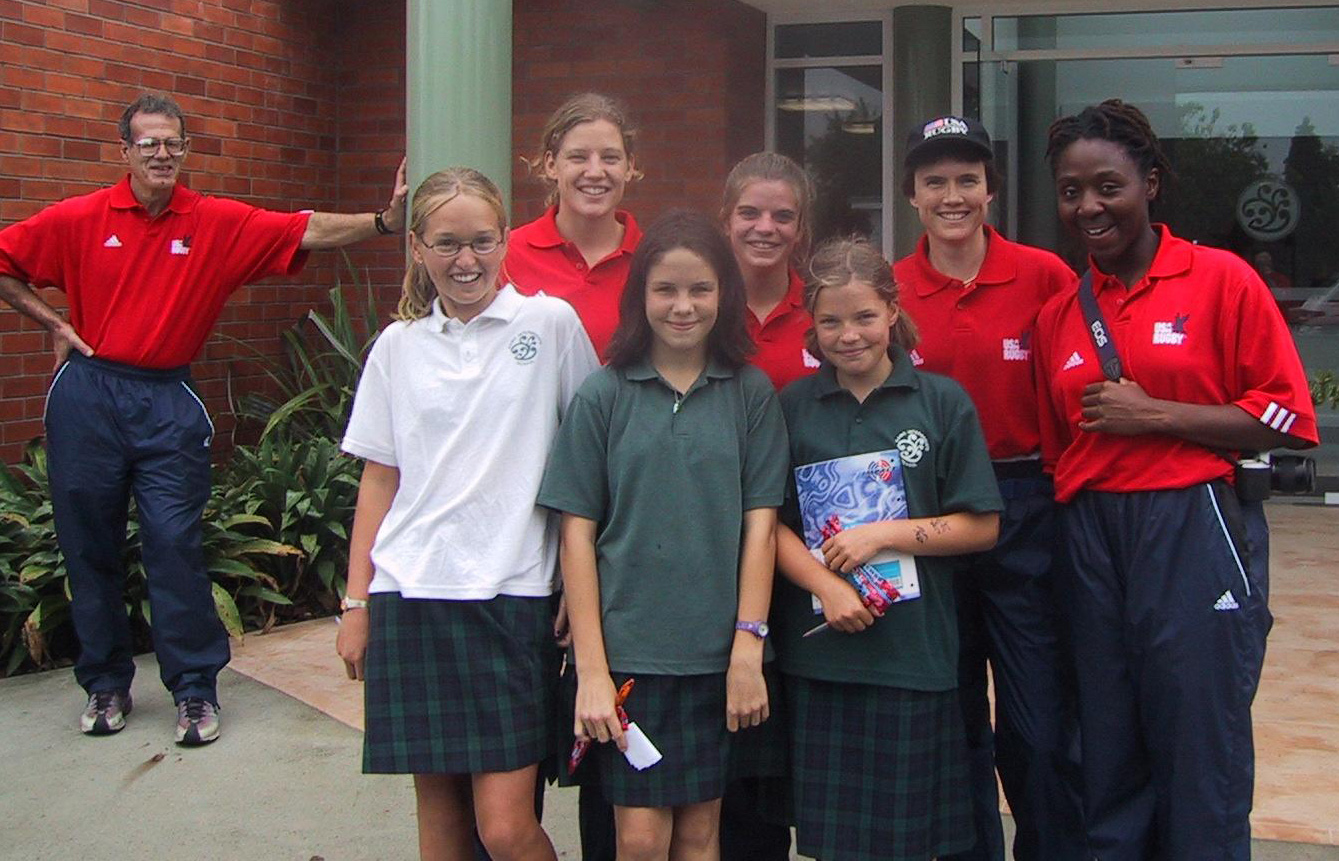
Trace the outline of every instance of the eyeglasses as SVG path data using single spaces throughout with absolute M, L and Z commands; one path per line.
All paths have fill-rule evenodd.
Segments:
M 156 155 L 161 147 L 165 147 L 169 156 L 178 157 L 185 154 L 189 145 L 189 138 L 161 138 L 145 137 L 128 144 L 136 149 L 141 156 L 152 157 Z
M 475 255 L 486 256 L 496 251 L 501 244 L 500 239 L 490 236 L 480 236 L 466 243 L 453 239 L 443 239 L 431 244 L 424 242 L 420 236 L 419 241 L 432 251 L 438 257 L 448 259 L 456 257 L 465 247 L 469 247 Z

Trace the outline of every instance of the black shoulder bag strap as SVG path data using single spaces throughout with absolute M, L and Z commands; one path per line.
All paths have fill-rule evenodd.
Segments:
M 1095 347 L 1104 376 L 1109 380 L 1115 382 L 1121 380 L 1123 373 L 1121 362 L 1098 304 L 1093 287 L 1092 273 L 1090 269 L 1082 276 L 1078 289 L 1078 296 L 1090 336 Z

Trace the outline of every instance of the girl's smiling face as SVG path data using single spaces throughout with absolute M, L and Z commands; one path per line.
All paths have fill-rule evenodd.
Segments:
M 705 357 L 709 336 L 718 316 L 720 292 L 718 275 L 707 261 L 694 252 L 679 246 L 666 252 L 648 268 L 645 298 L 646 316 L 652 332 L 652 355 L 683 354 Z
M 860 280 L 852 280 L 844 285 L 825 287 L 819 292 L 814 302 L 813 313 L 815 337 L 822 354 L 836 369 L 839 375 L 854 379 L 865 379 L 881 372 L 885 377 L 891 369 L 891 361 L 888 356 L 892 327 L 897 321 L 900 311 L 881 298 L 873 286 Z
M 799 205 L 795 191 L 783 180 L 759 180 L 748 183 L 743 189 L 728 216 L 727 231 L 733 252 L 742 270 L 766 270 L 774 267 L 788 265 L 799 239 L 801 227 Z
M 462 192 L 444 203 L 426 217 L 420 231 L 413 234 L 411 252 L 416 262 L 424 266 L 448 316 L 467 322 L 488 307 L 497 292 L 499 271 L 505 254 L 506 232 L 499 224 L 495 210 L 486 200 Z M 491 246 L 490 250 L 480 252 L 471 246 Z
M 627 183 L 633 171 L 633 164 L 625 149 L 622 132 L 613 122 L 605 118 L 576 124 L 562 138 L 556 150 L 544 153 L 544 173 L 547 178 L 556 183 L 560 210 L 589 219 L 598 219 L 611 215 L 622 200 Z
M 977 235 L 982 229 L 993 194 L 989 193 L 985 164 L 980 161 L 966 161 L 953 157 L 945 157 L 916 168 L 914 175 L 914 193 L 909 201 L 917 211 L 921 222 L 931 239 L 947 243 L 964 241 Z

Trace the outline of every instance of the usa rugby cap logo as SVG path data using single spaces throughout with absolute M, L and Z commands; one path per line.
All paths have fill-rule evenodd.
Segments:
M 974 151 L 984 159 L 993 159 L 993 150 L 990 138 L 984 126 L 978 120 L 954 116 L 945 116 L 928 121 L 911 132 L 907 139 L 906 164 L 913 168 L 936 156 L 941 148 L 953 144 Z
M 969 133 L 967 122 L 957 117 L 943 117 L 927 123 L 922 130 L 922 140 L 945 134 L 965 136 Z

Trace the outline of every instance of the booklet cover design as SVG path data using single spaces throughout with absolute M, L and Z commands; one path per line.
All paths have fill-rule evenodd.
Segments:
M 896 449 L 848 456 L 796 467 L 794 472 L 806 546 L 822 561 L 821 547 L 825 540 L 843 529 L 879 521 L 908 518 L 908 508 L 901 461 Z M 845 575 L 868 605 L 882 612 L 889 604 L 921 597 L 914 557 L 905 553 L 883 552 Z M 821 606 L 815 598 L 815 613 L 821 613 Z

